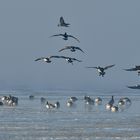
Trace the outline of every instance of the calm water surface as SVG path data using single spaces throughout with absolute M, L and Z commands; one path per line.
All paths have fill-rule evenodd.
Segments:
M 98 93 L 74 92 L 63 92 L 39 92 L 19 91 L 5 92 L 1 91 L 0 96 L 6 95 L 10 94 L 19 98 L 19 102 L 18 106 L 13 107 L 7 106 L 0 106 L 0 140 L 97 140 L 115 140 L 113 139 L 120 140 L 140 140 L 140 95 L 138 94 L 116 93 L 112 93 L 112 95 L 115 95 L 115 103 L 116 105 L 120 97 L 127 97 L 131 99 L 132 105 L 128 108 L 123 110 L 116 113 L 113 113 L 105 109 L 105 104 L 111 99 L 111 94 Z M 98 106 L 93 105 L 91 106 L 85 105 L 84 101 L 83 99 L 84 95 L 89 95 L 94 98 L 100 96 L 103 100 L 102 105 Z M 45 104 L 41 104 L 40 97 L 45 97 L 49 101 L 53 103 L 59 100 L 60 104 L 60 108 L 51 110 L 46 109 Z M 71 96 L 77 96 L 78 100 L 73 108 L 67 108 L 66 103 L 67 99 Z M 35 98 L 32 100 L 29 99 L 29 95 L 34 95 Z

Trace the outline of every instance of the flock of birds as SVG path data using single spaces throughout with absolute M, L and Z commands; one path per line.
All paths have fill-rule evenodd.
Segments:
M 13 95 L 9 95 L 7 96 L 2 96 L 0 99 L 0 106 L 6 105 L 7 106 L 14 106 L 18 105 L 18 97 L 12 96 Z
M 120 98 L 117 104 L 118 105 L 114 105 L 117 103 L 115 103 L 116 101 L 114 100 L 114 96 L 111 97 L 111 98 L 105 106 L 106 110 L 111 110 L 109 111 L 114 112 L 123 111 L 125 109 L 129 108 L 131 104 L 131 100 L 127 97 L 124 97 Z M 4 106 L 2 105 L 9 106 L 17 106 L 18 104 L 18 97 L 13 96 L 11 95 L 7 95 L 9 96 L 4 96 L 0 97 L 0 106 Z M 86 106 L 90 108 L 95 105 L 97 106 L 102 105 L 103 101 L 101 97 L 91 98 L 93 97 L 88 96 L 84 96 L 82 100 L 84 101 Z M 50 110 L 55 109 L 59 109 L 60 107 L 60 102 L 58 101 L 55 103 L 53 103 L 47 100 L 46 98 L 42 97 L 40 98 L 41 104 L 45 105 L 46 108 Z M 75 107 L 76 103 L 79 99 L 77 97 L 73 96 L 71 97 L 69 97 L 66 102 L 66 106 L 70 108 L 73 107 Z M 34 100 L 32 99 L 36 98 L 32 95 L 30 95 L 29 98 L 30 100 Z
M 73 64 L 74 61 L 81 62 L 82 62 L 82 60 L 78 60 L 78 59 L 66 56 L 52 55 L 51 56 L 45 57 L 40 57 L 34 60 L 37 61 L 43 61 L 47 63 L 51 63 L 52 61 L 52 59 L 57 58 L 65 59 L 67 62 Z M 93 68 L 97 70 L 100 77 L 101 75 L 103 78 L 106 73 L 105 71 L 110 68 L 114 67 L 115 65 L 114 63 L 113 65 L 109 65 L 104 67 L 100 66 L 93 66 L 95 67 L 88 66 L 84 68 Z M 60 33 L 61 34 L 55 34 L 49 37 L 63 37 L 64 40 L 68 40 L 68 38 L 72 38 L 76 40 L 78 42 L 80 42 L 79 39 L 72 35 L 68 34 L 65 32 L 64 34 Z M 65 46 L 65 47 L 59 50 L 59 52 L 60 52 L 67 50 L 71 50 L 69 51 L 74 52 L 78 50 L 82 52 L 83 54 L 84 52 L 80 47 L 74 46 L 68 45 L 70 46 Z M 59 22 L 58 27 L 69 27 L 70 25 L 70 24 L 65 22 L 64 18 L 61 15 Z M 134 68 L 124 69 L 126 71 L 137 71 L 138 75 L 140 75 L 140 66 L 135 66 Z M 140 89 L 140 85 L 137 85 L 133 86 L 126 86 L 129 88 L 136 89 Z
M 35 61 L 39 61 L 42 60 L 47 63 L 51 63 L 53 58 L 59 58 L 64 59 L 69 63 L 73 64 L 74 61 L 81 62 L 82 62 L 82 61 L 75 58 L 64 56 L 59 56 L 51 55 L 53 56 L 46 57 L 42 57 L 35 59 Z M 59 36 L 63 37 L 64 40 L 68 40 L 68 38 L 72 38 L 76 40 L 78 42 L 80 42 L 78 38 L 77 38 L 72 35 L 68 34 L 66 32 L 63 34 L 56 34 L 49 37 L 55 37 Z M 65 46 L 65 47 L 59 50 L 59 52 L 66 50 L 71 50 L 69 51 L 74 52 L 78 50 L 84 53 L 84 52 L 80 47 L 72 46 Z M 60 23 L 57 25 L 60 27 L 69 27 L 70 24 L 69 23 L 65 23 L 65 22 L 63 18 L 64 17 L 60 17 Z
M 123 111 L 123 110 L 128 108 L 130 107 L 132 103 L 130 99 L 127 97 L 123 97 L 119 99 L 117 104 L 115 103 L 116 101 L 114 100 L 114 96 L 112 96 L 110 100 L 105 105 L 106 110 L 108 110 L 112 112 L 114 112 Z M 91 107 L 95 105 L 98 106 L 102 105 L 103 101 L 101 97 L 91 98 L 93 97 L 88 96 L 84 96 L 82 100 L 84 101 L 86 106 L 90 108 Z M 60 107 L 60 102 L 58 101 L 54 103 L 51 102 L 46 99 L 47 98 L 42 97 L 40 98 L 41 102 L 41 103 L 45 104 L 45 107 L 50 110 L 55 109 L 59 109 Z M 77 106 L 76 105 L 76 103 L 79 99 L 77 97 L 73 96 L 71 97 L 69 97 L 66 101 L 66 106 L 70 108 L 73 107 Z M 34 96 L 29 96 L 29 99 L 34 99 Z
M 73 64 L 74 61 L 81 62 L 83 62 L 82 61 L 75 58 L 70 57 L 66 56 L 53 55 L 46 57 L 40 57 L 34 60 L 37 61 L 43 61 L 47 63 L 51 63 L 52 61 L 52 59 L 57 58 L 65 59 L 67 62 Z M 8 96 L 3 96 L 1 99 L 0 105 L 6 104 L 7 105 L 13 106 L 18 104 L 18 98 L 10 95 Z M 89 66 L 85 68 L 93 68 L 97 70 L 100 76 L 104 77 L 105 73 L 106 70 L 115 66 L 115 64 L 111 65 L 110 65 L 103 67 L 99 66 L 93 67 Z M 72 35 L 68 34 L 66 32 L 63 34 L 55 34 L 49 37 L 63 37 L 64 40 L 68 40 L 68 38 L 72 38 L 76 40 L 78 42 L 80 42 L 79 39 Z M 59 50 L 59 52 L 65 51 L 66 50 L 70 50 L 71 52 L 80 51 L 83 53 L 85 52 L 79 47 L 75 46 L 72 46 L 68 45 L 70 46 L 65 46 L 65 47 Z M 89 97 L 90 96 L 85 96 L 84 99 L 87 105 L 88 104 L 93 104 L 95 103 L 99 105 L 102 101 L 102 99 L 98 97 L 98 98 L 94 100 Z M 69 27 L 70 25 L 70 24 L 65 22 L 63 17 L 60 17 L 60 21 L 59 22 L 58 27 Z M 108 109 L 112 110 L 112 108 L 116 108 L 116 111 L 118 107 L 113 105 L 114 103 L 114 99 L 112 95 L 112 98 L 108 103 L 106 106 L 106 108 L 110 108 Z M 49 108 L 59 108 L 61 103 L 57 102 L 54 104 L 52 104 L 47 101 L 46 103 L 46 107 Z M 140 66 L 135 66 L 135 67 L 127 69 L 123 69 L 126 71 L 137 71 L 138 75 L 140 75 Z M 74 102 L 78 100 L 76 97 L 71 97 L 67 102 L 67 106 L 71 106 L 75 103 Z M 127 103 L 131 103 L 130 99 L 126 98 L 122 99 L 120 99 L 119 105 L 123 105 Z M 140 85 L 135 85 L 137 86 L 128 86 L 128 88 L 137 89 L 135 88 L 139 89 L 140 87 Z M 46 100 L 42 98 L 42 101 Z M 30 97 L 30 99 L 32 98 L 34 97 Z

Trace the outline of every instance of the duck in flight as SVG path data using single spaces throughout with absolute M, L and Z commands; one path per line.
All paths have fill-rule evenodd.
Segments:
M 35 61 L 39 61 L 42 60 L 47 63 L 51 63 L 51 61 L 52 63 L 51 58 L 60 58 L 60 56 L 50 56 L 48 57 L 42 57 L 35 59 Z
M 136 65 L 134 68 L 124 69 L 126 71 L 137 71 L 139 77 L 140 75 L 140 65 Z
M 63 51 L 64 50 L 68 50 L 68 49 L 72 52 L 76 52 L 74 51 L 79 50 L 84 53 L 84 52 L 80 47 L 72 46 L 65 46 L 65 47 L 59 50 L 59 52 Z
M 48 57 L 41 57 L 34 60 L 36 61 L 38 61 L 42 60 L 47 63 L 51 63 L 51 61 L 52 63 L 51 58 L 63 58 L 64 59 L 69 63 L 73 64 L 74 61 L 82 62 L 82 61 L 75 58 L 68 57 L 62 56 L 50 56 Z
M 131 86 L 127 86 L 128 88 L 133 89 L 140 89 L 140 85 L 138 83 L 137 85 Z
M 99 67 L 101 66 L 95 67 L 85 67 L 88 68 L 93 68 L 97 69 L 97 70 L 99 74 L 99 76 L 100 76 L 104 77 L 105 73 L 105 69 L 106 71 L 107 69 L 112 67 L 116 65 L 114 63 L 113 65 L 109 65 L 105 67 Z
M 65 23 L 64 19 L 61 15 L 60 20 L 58 26 L 59 27 L 69 27 L 70 24 L 69 23 Z
M 70 37 L 74 39 L 79 42 L 80 42 L 77 38 L 71 35 L 69 35 L 65 32 L 64 34 L 56 34 L 49 37 L 62 36 L 64 40 L 68 40 L 68 37 Z
M 68 57 L 62 56 L 60 57 L 64 59 L 67 61 L 67 62 L 72 64 L 72 66 L 74 61 L 81 62 L 82 62 L 82 61 L 75 58 Z

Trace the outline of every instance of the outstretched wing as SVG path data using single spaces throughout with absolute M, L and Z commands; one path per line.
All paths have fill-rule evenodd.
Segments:
M 61 36 L 65 36 L 62 34 L 56 34 L 51 36 L 49 37 Z
M 77 47 L 74 48 L 78 50 L 79 50 L 84 53 L 84 52 L 81 48 Z
M 37 61 L 45 59 L 47 57 L 42 57 L 35 59 L 35 61 Z
M 77 38 L 71 35 L 68 35 L 68 37 L 72 37 L 73 38 L 79 42 L 80 42 Z
M 128 69 L 123 69 L 126 71 L 137 71 L 137 69 L 135 68 L 132 68 Z
M 104 66 L 104 70 L 105 70 L 114 66 L 116 65 L 114 63 L 113 65 L 109 65 L 105 67 Z
M 51 56 L 48 58 L 61 58 L 61 56 Z
M 70 59 L 75 61 L 82 62 L 82 61 L 75 58 L 70 58 Z
M 140 70 L 140 66 L 138 65 L 136 65 L 135 68 L 124 69 L 124 70 L 129 71 L 135 71 Z
M 88 68 L 93 68 L 98 69 L 98 67 L 85 67 Z
M 59 50 L 59 52 L 60 52 L 67 49 L 71 49 L 71 46 L 65 46 L 65 47 Z

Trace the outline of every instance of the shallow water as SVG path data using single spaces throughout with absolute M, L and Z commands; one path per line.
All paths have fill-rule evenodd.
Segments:
M 119 112 L 115 113 L 110 112 L 105 109 L 105 104 L 111 99 L 111 94 L 107 95 L 108 94 L 98 93 L 100 94 L 89 92 L 91 93 L 81 92 L 68 91 L 58 92 L 57 91 L 51 92 L 36 92 L 22 91 L 2 92 L 1 90 L 0 95 L 1 96 L 10 94 L 19 98 L 19 102 L 18 106 L 12 106 L 14 107 L 6 106 L 0 106 L 0 140 L 94 140 L 115 140 L 113 139 L 120 140 L 135 140 L 140 139 L 140 108 L 139 110 L 140 102 L 140 95 L 138 94 L 116 94 L 115 99 L 115 103 L 116 105 L 120 97 L 127 97 L 131 99 L 132 105 L 128 108 L 123 110 L 119 110 Z M 89 95 L 94 98 L 99 96 L 103 99 L 103 103 L 99 106 L 91 105 L 86 105 L 83 99 L 84 95 Z M 41 104 L 40 97 L 45 97 L 49 101 L 53 103 L 59 100 L 60 104 L 60 109 L 54 109 L 50 110 L 46 109 L 45 104 Z M 67 100 L 71 96 L 77 96 L 78 100 L 73 107 L 69 108 L 65 105 Z M 29 100 L 29 95 L 33 95 L 36 97 L 32 100 Z

